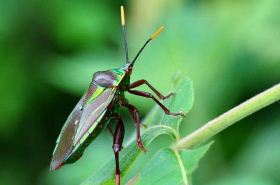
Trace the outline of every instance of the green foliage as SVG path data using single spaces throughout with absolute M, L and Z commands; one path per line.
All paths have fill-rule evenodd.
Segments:
M 186 77 L 180 78 L 179 76 L 175 76 L 173 84 L 173 89 L 175 90 L 171 90 L 171 92 L 175 92 L 175 95 L 166 100 L 165 99 L 164 105 L 169 108 L 171 112 L 176 112 L 180 111 L 184 112 L 187 117 L 187 114 L 190 110 L 192 107 L 194 102 L 193 87 L 192 81 Z M 160 107 L 156 106 L 155 105 L 153 112 L 153 116 L 147 117 L 147 119 L 151 120 L 151 125 L 157 125 L 157 124 L 169 126 L 173 128 L 178 132 L 179 132 L 179 128 L 180 124 L 181 123 L 183 118 L 180 116 L 175 117 L 167 115 L 162 111 Z
M 134 185 L 132 184 L 139 185 L 166 184 L 187 185 L 186 180 L 190 184 L 191 179 L 193 173 L 197 167 L 200 160 L 204 155 L 210 147 L 212 143 L 206 145 L 197 149 L 189 150 L 188 149 L 179 151 L 179 152 L 169 148 L 167 149 L 163 149 L 154 155 L 153 159 L 147 163 L 139 173 L 129 181 L 128 185 Z

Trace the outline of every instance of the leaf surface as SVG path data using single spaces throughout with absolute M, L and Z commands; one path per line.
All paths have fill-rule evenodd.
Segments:
M 175 95 L 164 101 L 164 105 L 172 112 L 176 113 L 181 111 L 187 115 L 187 114 L 191 109 L 193 105 L 194 100 L 193 85 L 192 81 L 189 78 L 185 77 L 178 77 L 180 78 L 176 79 L 171 90 L 171 92 L 175 92 Z M 166 115 L 163 111 L 159 106 L 155 106 L 153 112 L 154 110 L 154 115 L 151 124 L 158 124 L 170 126 L 178 130 L 181 122 L 182 122 L 183 118 L 180 116 L 174 116 Z
M 169 148 L 164 149 L 156 153 L 152 159 L 145 166 L 141 171 L 141 172 L 131 179 L 127 185 L 163 185 L 168 184 L 185 185 L 190 184 L 191 175 L 197 167 L 199 162 L 208 150 L 212 143 L 210 143 L 197 149 L 189 150 L 183 150 L 179 152 L 173 150 Z

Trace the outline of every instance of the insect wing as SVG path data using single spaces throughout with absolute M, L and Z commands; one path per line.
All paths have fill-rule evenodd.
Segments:
M 78 127 L 77 120 L 80 120 L 82 115 L 83 111 L 81 108 L 83 103 L 85 99 L 85 95 L 84 95 L 77 104 L 67 119 L 66 123 L 64 125 L 56 142 L 56 146 L 54 150 L 52 159 L 50 167 L 50 170 L 54 170 L 60 168 L 65 158 L 66 157 L 70 154 L 73 147 L 73 141 Z
M 74 148 L 78 144 L 82 137 L 86 137 L 89 129 L 93 129 L 97 125 L 98 121 L 97 121 L 107 109 L 107 106 L 112 102 L 116 90 L 111 88 L 106 89 L 96 97 L 92 101 L 87 104 L 81 109 L 82 105 L 87 101 L 86 95 L 85 94 L 75 107 L 71 113 L 62 129 L 58 139 L 57 138 L 57 143 L 54 151 L 53 156 L 51 163 L 50 169 L 53 170 L 60 168 L 65 160 L 71 155 Z
M 102 93 L 86 106 L 85 107 L 79 125 L 74 141 L 74 145 L 78 145 L 83 139 L 87 137 L 87 134 L 90 134 L 101 120 L 107 109 L 109 104 L 111 103 L 114 97 L 116 90 L 115 88 L 106 88 Z

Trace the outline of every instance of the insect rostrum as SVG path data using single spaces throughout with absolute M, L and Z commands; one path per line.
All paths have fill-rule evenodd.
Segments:
M 135 106 L 131 105 L 125 97 L 124 92 L 127 92 L 139 96 L 150 98 L 161 107 L 166 114 L 176 116 L 184 116 L 183 112 L 175 113 L 171 112 L 156 98 L 150 93 L 133 89 L 145 84 L 156 94 L 159 99 L 165 99 L 171 96 L 172 92 L 168 96 L 164 96 L 159 92 L 149 83 L 143 79 L 130 84 L 130 78 L 134 64 L 139 55 L 150 41 L 154 39 L 163 29 L 163 27 L 161 27 L 148 39 L 132 61 L 129 60 L 128 55 L 128 50 L 126 38 L 126 32 L 124 10 L 123 6 L 121 6 L 121 19 L 122 29 L 125 47 L 126 64 L 118 68 L 94 73 L 92 80 L 87 91 L 72 111 L 63 127 L 57 140 L 56 146 L 54 150 L 50 168 L 52 170 L 58 169 L 65 164 L 72 163 L 78 160 L 82 155 L 85 149 L 90 143 L 94 139 L 97 137 L 104 128 L 108 127 L 110 120 L 115 120 L 116 124 L 115 130 L 113 134 L 113 151 L 115 155 L 116 167 L 116 184 L 120 185 L 119 153 L 122 149 L 122 145 L 125 129 L 119 110 L 120 106 L 126 107 L 129 111 L 136 125 L 137 132 L 136 136 L 138 145 L 141 150 L 145 152 L 146 150 L 143 145 L 141 140 L 139 112 Z

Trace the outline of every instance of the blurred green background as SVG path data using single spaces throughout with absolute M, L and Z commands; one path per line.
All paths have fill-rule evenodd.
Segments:
M 208 0 L 173 0 L 153 0 L 115 1 L 111 0 L 97 1 L 32 1 L 0 0 L 0 156 L 0 185 L 27 185 L 31 184 L 54 185 L 62 184 L 73 185 L 80 182 L 113 156 L 111 149 L 112 137 L 106 132 L 91 144 L 80 161 L 55 172 L 49 172 L 48 167 L 57 136 L 66 118 L 89 84 L 93 72 L 117 67 L 125 63 L 119 15 L 119 5 L 125 4 L 127 12 L 127 30 L 131 59 L 146 40 L 159 26 L 164 25 L 166 29 L 143 53 L 135 66 L 132 80 L 145 78 L 161 91 L 167 93 L 173 76 L 178 72 L 187 75 L 194 81 L 195 95 L 194 109 L 188 115 L 180 129 L 183 136 L 220 114 L 280 81 L 280 0 L 250 0 L 246 1 Z M 277 103 L 247 118 L 218 135 L 215 139 L 215 143 L 201 163 L 194 177 L 194 185 L 280 185 L 280 104 Z M 128 96 L 131 102 L 140 108 L 142 119 L 153 105 L 152 101 Z M 127 119 L 128 135 L 133 132 L 133 124 Z M 166 138 L 159 138 L 154 146 L 166 141 Z M 125 110 L 124 117 L 129 118 Z M 148 150 L 153 151 L 152 146 Z

